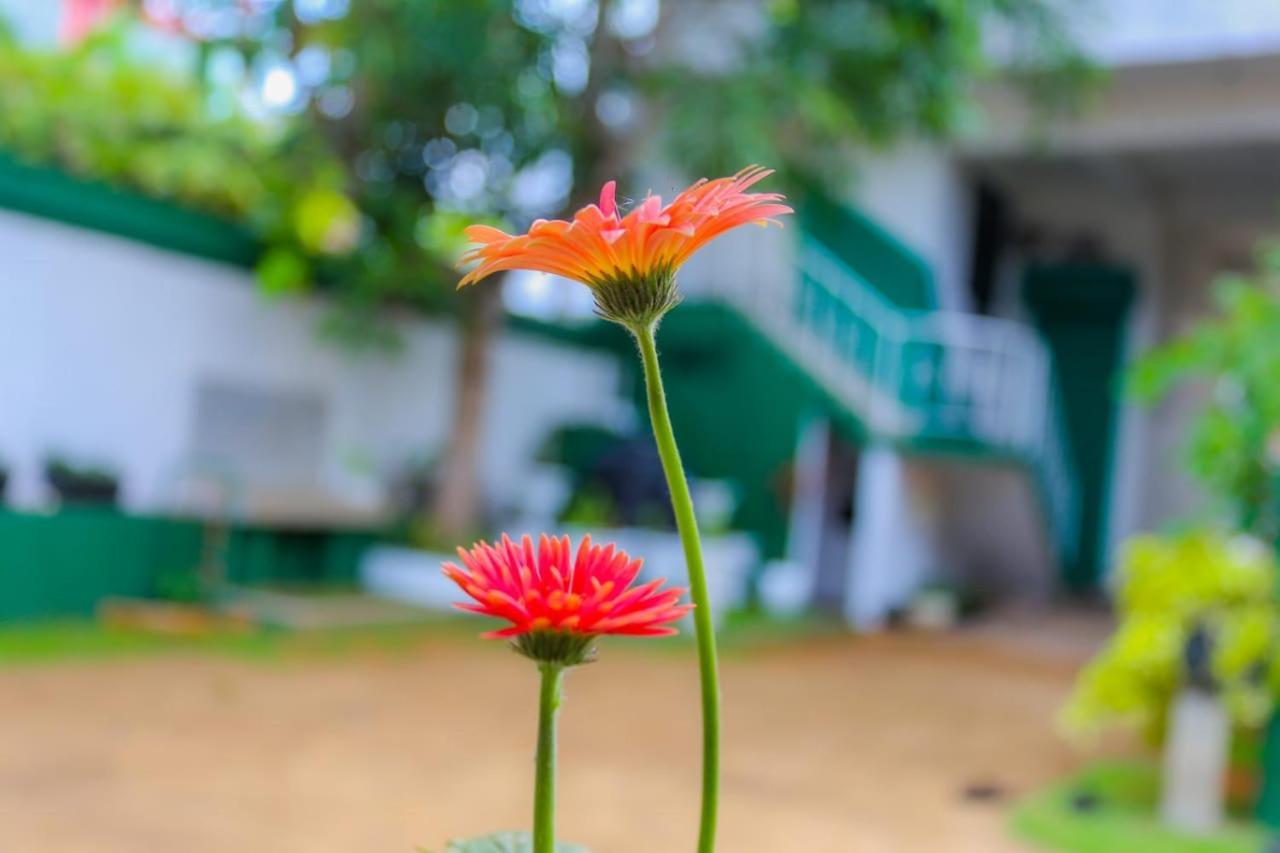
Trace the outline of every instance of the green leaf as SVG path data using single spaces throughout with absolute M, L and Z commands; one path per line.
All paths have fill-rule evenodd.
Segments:
M 294 212 L 294 223 L 298 239 L 307 250 L 316 254 L 346 254 L 355 248 L 359 239 L 360 221 L 360 211 L 344 193 L 326 189 L 315 189 L 308 192 L 299 199 Z
M 471 839 L 450 841 L 445 849 L 445 853 L 532 853 L 532 840 L 528 832 L 499 832 Z M 560 842 L 556 846 L 557 853 L 588 853 L 587 848 L 572 844 Z
M 283 248 L 276 248 L 266 253 L 259 263 L 255 272 L 258 281 L 263 291 L 274 296 L 300 292 L 305 289 L 308 283 L 309 268 L 306 259 L 296 252 Z

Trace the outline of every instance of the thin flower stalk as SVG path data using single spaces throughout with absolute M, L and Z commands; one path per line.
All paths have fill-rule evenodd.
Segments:
M 557 718 L 562 699 L 563 675 L 568 668 L 594 660 L 596 639 L 604 635 L 663 636 L 676 633 L 673 624 L 688 614 L 692 606 L 679 603 L 684 590 L 666 587 L 663 578 L 635 585 L 644 563 L 611 544 L 598 546 L 585 536 L 575 555 L 569 537 L 540 537 L 536 547 L 528 535 L 516 542 L 504 535 L 497 543 L 478 542 L 470 549 L 458 548 L 459 563 L 444 563 L 443 571 L 472 601 L 455 604 L 459 609 L 504 620 L 509 624 L 484 636 L 508 640 L 516 651 L 536 662 L 540 673 L 532 835 L 533 853 L 555 853 Z
M 793 211 L 779 194 L 747 191 L 772 172 L 754 165 L 730 177 L 697 181 L 664 206 L 659 196 L 650 195 L 624 215 L 618 206 L 614 181 L 604 185 L 598 203 L 585 206 L 569 220 L 537 220 L 524 235 L 511 235 L 490 226 L 476 225 L 466 229 L 473 246 L 462 259 L 470 267 L 459 286 L 471 285 L 495 273 L 511 270 L 536 270 L 579 281 L 592 291 L 599 315 L 624 326 L 635 338 L 643 367 L 650 420 L 660 456 L 687 565 L 698 650 L 703 725 L 702 788 L 698 850 L 702 853 L 714 852 L 719 794 L 720 742 L 720 695 L 714 626 L 702 549 L 693 503 L 673 431 L 662 383 L 655 338 L 659 321 L 680 301 L 676 271 L 698 250 L 717 237 L 744 224 L 768 224 Z

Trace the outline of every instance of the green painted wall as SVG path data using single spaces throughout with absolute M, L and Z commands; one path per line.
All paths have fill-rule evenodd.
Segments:
M 1032 265 L 1023 276 L 1023 298 L 1052 354 L 1055 374 L 1062 394 L 1065 421 L 1081 493 L 1081 532 L 1077 558 L 1064 567 L 1064 583 L 1073 590 L 1095 589 L 1104 574 L 1107 524 L 1109 512 L 1116 430 L 1118 425 L 1118 373 L 1124 353 L 1126 320 L 1136 291 L 1135 276 L 1129 269 L 1087 263 Z
M 0 619 L 11 619 L 91 615 L 97 602 L 108 595 L 152 595 L 161 575 L 198 566 L 201 539 L 198 527 L 154 520 L 124 517 L 115 512 L 85 509 L 44 516 L 6 512 L 0 515 Z
M 250 233 L 239 225 L 182 207 L 109 186 L 104 183 L 77 178 L 59 170 L 28 165 L 0 153 L 0 207 L 31 214 L 144 242 L 161 248 L 244 267 L 253 266 L 261 249 Z
M 164 578 L 194 573 L 200 562 L 204 538 L 201 524 L 193 521 L 127 515 L 108 509 L 77 509 L 46 515 L 0 511 L 0 620 L 91 616 L 101 599 L 112 596 L 146 597 L 158 594 Z M 359 558 L 374 537 L 359 533 L 285 532 L 243 527 L 233 530 L 226 555 L 229 579 L 237 583 L 294 581 L 347 582 L 355 580 Z

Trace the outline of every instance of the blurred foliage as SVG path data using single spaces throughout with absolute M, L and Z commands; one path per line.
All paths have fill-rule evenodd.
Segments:
M 318 140 L 308 137 L 292 121 L 255 121 L 239 110 L 209 108 L 215 93 L 209 93 L 193 78 L 138 57 L 132 45 L 137 28 L 122 18 L 75 46 L 58 52 L 27 48 L 0 33 L 0 149 L 32 164 L 55 166 L 78 176 L 103 181 L 246 223 L 268 248 L 261 273 L 268 290 L 285 291 L 310 277 L 313 257 L 343 253 L 352 249 L 351 233 L 360 225 L 356 211 L 343 193 L 345 177 L 341 163 Z
M 1040 116 L 1074 109 L 1100 73 L 1067 39 L 1062 14 L 1070 5 L 1037 0 L 769 0 L 765 25 L 751 36 L 717 31 L 695 63 L 661 70 L 652 89 L 666 108 L 668 146 L 680 160 L 708 173 L 727 173 L 748 162 L 773 164 L 788 177 L 822 183 L 846 177 L 856 145 L 887 145 L 902 137 L 941 138 L 955 131 L 973 116 L 972 86 L 979 78 L 997 70 L 1021 87 Z M 989 61 L 992 52 L 1001 54 L 999 70 Z
M 1272 241 L 1259 247 L 1256 270 L 1250 275 L 1226 275 L 1216 282 L 1214 293 L 1218 316 L 1200 322 L 1187 334 L 1149 353 L 1130 370 L 1129 383 L 1132 393 L 1145 403 L 1160 400 L 1176 389 L 1203 382 L 1208 396 L 1192 423 L 1185 457 L 1190 472 L 1226 507 L 1234 523 L 1269 542 L 1280 536 L 1280 414 L 1280 356 L 1280 242 Z
M 549 21 L 544 28 L 523 25 L 513 16 L 510 0 L 472 0 L 468 3 L 379 0 L 351 5 L 340 16 L 308 18 L 291 1 L 277 4 L 277 27 L 255 41 L 236 43 L 251 64 L 264 56 L 321 57 L 328 71 L 307 90 L 304 116 L 341 159 L 351 177 L 350 191 L 366 220 L 362 246 L 336 274 L 359 320 L 387 305 L 405 303 L 448 308 L 457 278 L 452 266 L 466 245 L 463 227 L 475 221 L 523 228 L 534 216 L 554 214 L 565 205 L 571 179 L 565 127 L 578 108 L 549 85 L 545 67 L 554 44 L 571 22 Z M 539 182 L 551 189 L 538 198 Z
M 484 221 L 521 231 L 535 218 L 559 215 L 594 196 L 602 183 L 648 163 L 668 163 L 684 174 L 729 174 L 754 161 L 775 166 L 788 178 L 830 183 L 854 144 L 951 131 L 965 109 L 967 87 L 984 68 L 982 34 L 1000 26 L 1025 53 L 1012 52 L 1012 65 L 1050 88 L 1079 68 L 1047 0 L 769 0 L 762 7 L 683 0 L 254 0 L 173 0 L 163 5 L 165 37 L 199 60 L 183 70 L 144 61 L 125 36 L 144 26 L 126 16 L 64 55 L 27 51 L 6 40 L 0 60 L 0 144 L 27 158 L 246 221 L 265 245 L 257 273 L 264 292 L 288 295 L 326 282 L 343 310 L 329 313 L 322 332 L 349 345 L 386 348 L 397 343 L 395 309 L 461 310 L 458 413 L 435 511 L 451 532 L 475 515 L 474 448 L 486 376 L 483 357 L 500 317 L 497 286 L 454 292 L 464 223 Z
M 73 461 L 58 456 L 54 456 L 45 460 L 43 467 L 46 478 L 62 478 L 103 484 L 117 482 L 117 473 L 105 465 L 94 463 L 85 464 Z
M 149 195 L 187 202 L 194 206 L 235 217 L 247 216 L 266 193 L 263 181 L 253 164 L 268 148 L 259 129 L 244 121 L 210 121 L 201 107 L 201 93 L 195 85 L 128 59 L 122 29 L 103 30 L 67 53 L 24 49 L 11 39 L 0 39 L 0 145 L 28 161 L 55 164 L 73 173 L 134 187 Z
M 1227 538 L 1215 533 L 1199 531 L 1163 537 L 1139 536 L 1126 543 L 1118 573 L 1118 627 L 1106 646 L 1082 672 L 1063 718 L 1069 728 L 1078 733 L 1090 733 L 1111 724 L 1138 726 L 1156 743 L 1162 737 L 1169 707 L 1176 692 L 1189 682 L 1188 659 L 1195 656 L 1193 637 L 1203 639 L 1207 674 L 1237 726 L 1259 726 L 1271 711 L 1280 674 L 1276 653 L 1280 630 L 1280 610 L 1276 601 L 1276 561 L 1269 547 L 1248 537 Z
M 194 605 L 204 603 L 207 597 L 204 586 L 198 573 L 193 571 L 171 571 L 161 574 L 156 581 L 155 597 L 162 601 L 180 604 Z
M 590 529 L 597 529 L 618 524 L 620 513 L 611 494 L 598 485 L 587 483 L 577 487 L 557 517 L 558 523 Z
M 6 40 L 0 60 L 0 144 L 28 157 L 248 221 L 268 245 L 259 274 L 268 292 L 294 292 L 316 281 L 316 256 L 350 310 L 328 329 L 338 338 L 378 342 L 366 323 L 390 304 L 449 305 L 464 222 L 482 219 L 517 228 L 588 198 L 604 179 L 625 175 L 661 141 L 661 156 L 688 173 L 729 173 L 752 161 L 775 165 L 791 177 L 825 178 L 846 164 L 850 145 L 952 130 L 966 109 L 968 85 L 986 68 L 982 33 L 998 30 L 1007 44 L 1005 67 L 1048 90 L 1072 91 L 1083 64 L 1064 38 L 1049 0 L 769 0 L 759 15 L 693 2 L 634 3 L 621 0 L 370 0 L 358 3 L 287 0 L 175 0 L 166 27 L 197 40 L 205 79 L 142 63 L 128 49 L 119 22 L 66 54 L 25 51 Z M 295 92 L 251 120 L 238 93 L 262 88 L 270 70 L 288 69 Z M 222 71 L 238 64 L 240 79 L 227 82 Z

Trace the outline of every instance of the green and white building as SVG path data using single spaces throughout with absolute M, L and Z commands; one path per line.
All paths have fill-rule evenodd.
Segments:
M 814 604 L 874 630 L 932 581 L 952 583 L 995 603 L 1102 589 L 1117 542 L 1194 508 L 1200 498 L 1177 468 L 1176 449 L 1192 396 L 1147 412 L 1118 397 L 1117 370 L 1137 351 L 1168 338 L 1204 312 L 1214 273 L 1247 264 L 1252 242 L 1274 228 L 1280 193 L 1280 11 L 1261 0 L 1114 3 L 1081 32 L 1112 78 L 1088 112 L 1045 127 L 1014 94 L 994 85 L 982 93 L 985 119 L 951 147 L 911 143 L 863 158 L 855 185 L 809 196 L 788 228 L 729 235 L 691 262 L 681 277 L 688 301 L 665 321 L 660 338 L 684 460 L 696 477 L 731 482 L 738 499 L 733 525 L 755 536 L 760 574 L 784 573 Z M 239 577 L 313 576 L 300 565 L 320 563 L 350 577 L 386 498 L 386 473 L 410 458 L 439 452 L 451 417 L 454 331 L 443 320 L 405 320 L 406 352 L 396 360 L 351 359 L 314 336 L 319 305 L 263 301 L 246 270 L 254 248 L 226 224 L 0 157 L 0 458 L 9 472 L 9 512 L 0 518 L 0 580 L 23 593 L 0 598 L 0 619 L 86 611 L 101 595 L 146 593 L 159 573 L 200 557 L 200 518 L 211 500 L 236 508 Z M 537 450 L 555 427 L 580 422 L 622 431 L 638 427 L 638 386 L 630 345 L 619 331 L 579 319 L 569 292 L 526 276 L 509 284 L 511 306 L 538 319 L 514 320 L 498 346 L 481 473 L 491 507 L 527 519 L 531 487 L 541 476 Z M 108 465 L 120 474 L 124 520 L 53 516 L 41 466 L 52 455 Z M 33 39 L 55 20 L 19 1 Z

